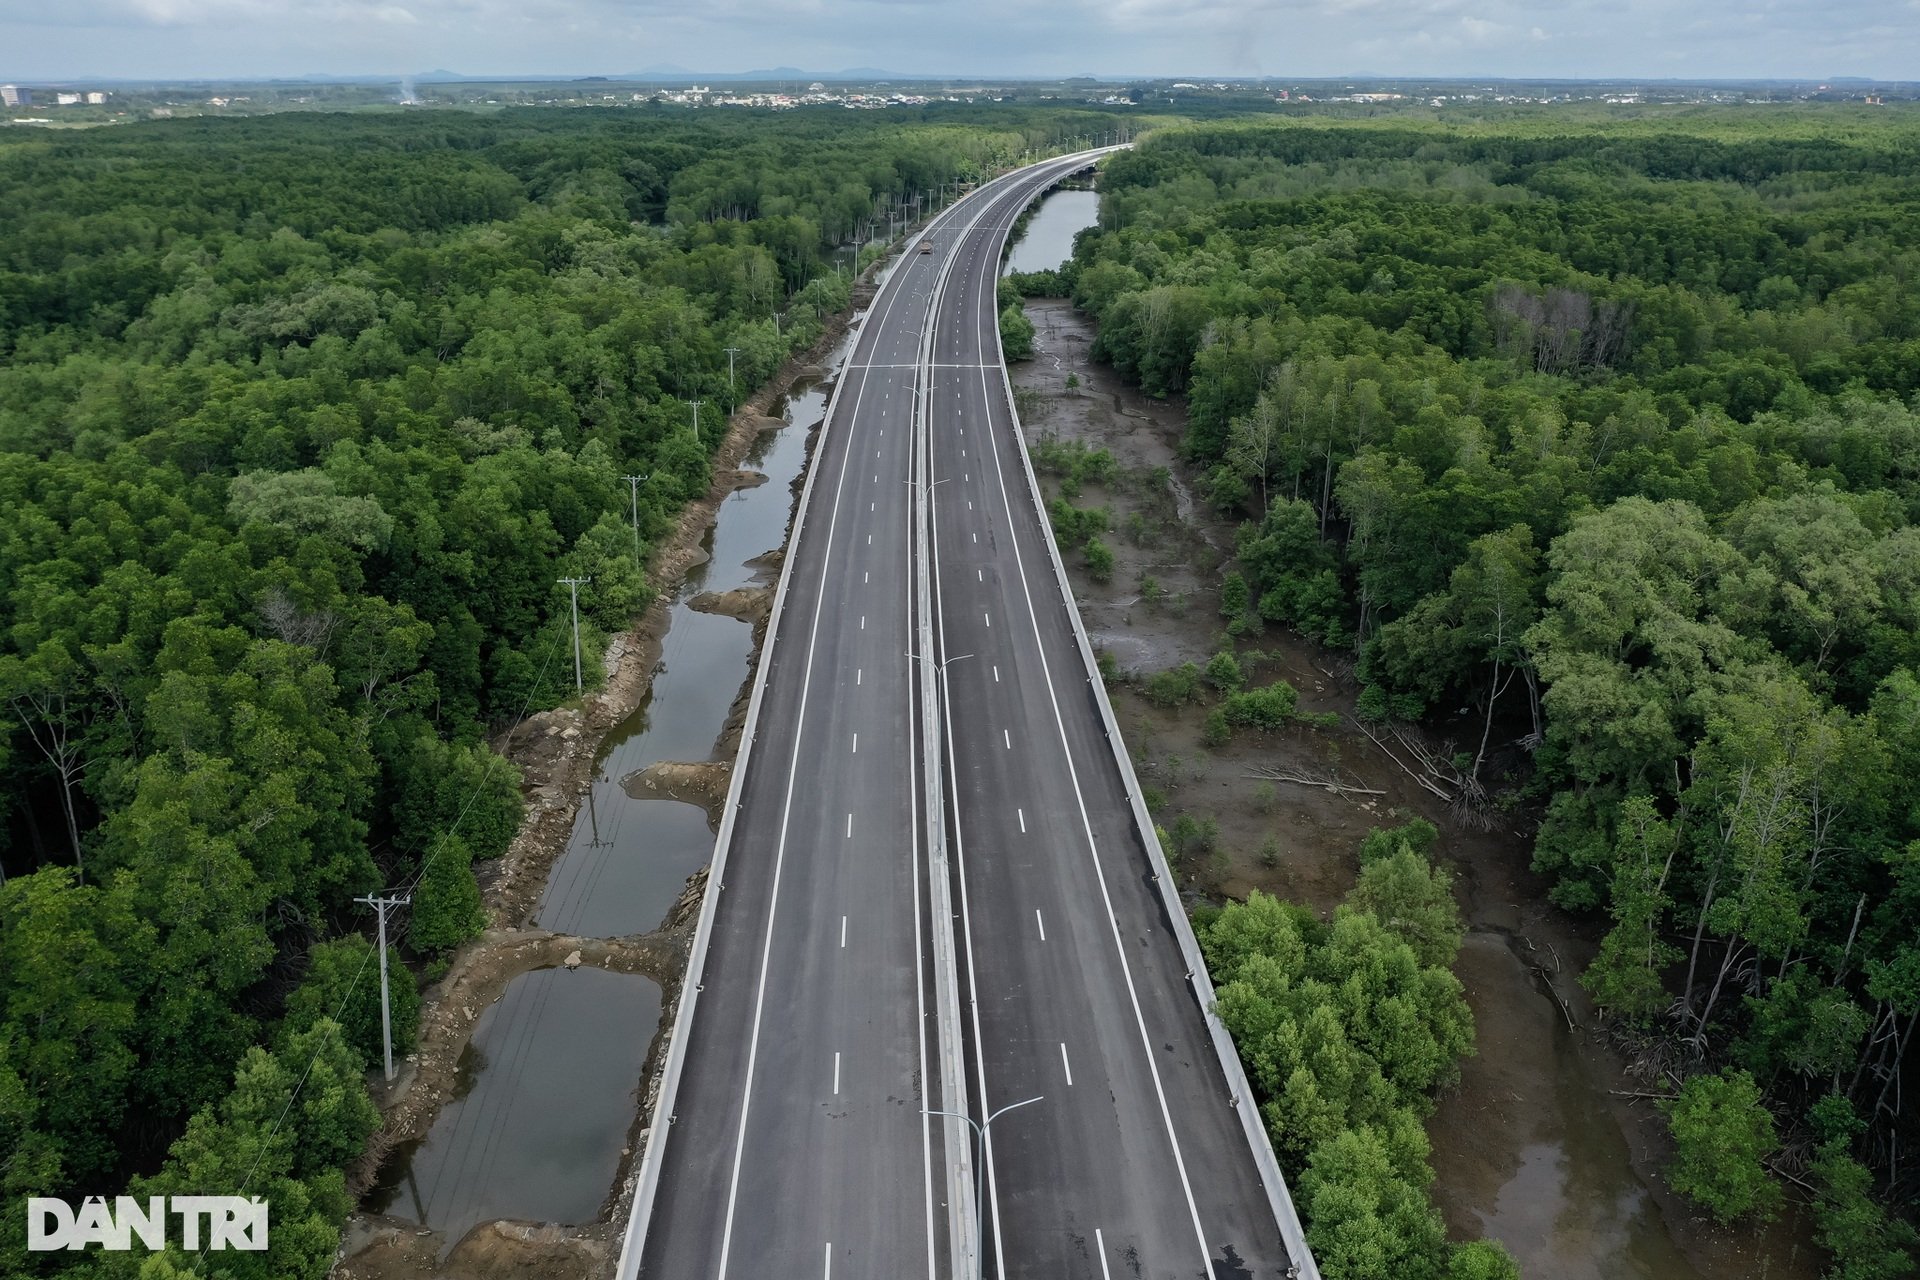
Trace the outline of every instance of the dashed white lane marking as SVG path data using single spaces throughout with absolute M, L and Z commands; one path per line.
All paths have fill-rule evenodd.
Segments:
M 1000 682 L 1000 676 L 998 670 L 997 665 L 994 665 L 993 670 L 994 678 L 995 682 Z
M 831 1242 L 826 1242 L 825 1255 L 825 1263 L 824 1280 L 831 1280 L 832 1270 L 832 1249 Z
M 1040 909 L 1036 908 L 1035 913 L 1040 938 L 1043 942 L 1046 941 L 1046 937 L 1043 917 Z M 843 933 L 844 935 L 845 918 L 843 916 Z
M 1065 1044 L 1061 1041 L 1060 1048 L 1062 1061 L 1068 1087 L 1072 1087 L 1073 1082 L 1070 1064 Z
M 840 946 L 845 949 L 847 936 L 848 917 L 843 914 L 840 933 Z
M 1096 1251 L 1099 1255 L 1103 1280 L 1111 1280 L 1111 1275 L 1104 1249 L 1103 1235 L 1100 1229 L 1096 1227 Z
M 1023 809 L 1017 809 L 1017 813 L 1022 834 L 1026 832 Z M 849 825 L 851 822 L 851 815 L 849 815 Z
M 856 685 L 859 686 L 862 682 L 862 673 L 863 669 L 856 669 Z
M 973 543 L 978 543 L 978 535 L 976 531 L 972 536 Z
M 870 502 L 870 512 L 875 511 L 877 503 Z
M 986 627 L 990 629 L 991 625 L 990 613 L 983 611 L 983 617 L 985 620 Z
M 841 1070 L 841 1053 L 836 1051 L 834 1057 L 833 1093 L 837 1097 L 840 1092 Z M 1064 1044 L 1063 1047 L 1063 1061 L 1064 1059 Z
M 846 834 L 847 838 L 851 838 L 851 832 L 853 821 L 853 816 L 850 812 L 847 816 L 846 827 Z
M 870 571 L 865 571 L 863 574 L 863 584 L 870 582 Z
M 857 754 L 858 744 L 858 736 L 857 732 L 852 734 L 852 753 Z
M 867 544 L 871 546 L 872 540 L 872 535 L 868 533 L 867 538 Z
M 1010 735 L 1009 731 L 1003 728 L 1003 739 L 1006 749 L 1010 750 Z

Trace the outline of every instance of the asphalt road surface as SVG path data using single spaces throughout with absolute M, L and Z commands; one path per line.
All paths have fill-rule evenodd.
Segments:
M 966 1150 L 925 1108 L 982 1110 L 1041 1096 L 1000 1120 L 988 1145 L 987 1275 L 1084 1278 L 1284 1276 L 1287 1256 L 1157 892 L 1028 490 L 999 363 L 993 285 L 1007 227 L 1034 194 L 1085 161 L 1038 165 L 962 200 L 927 232 L 936 252 L 907 251 L 867 311 L 827 414 L 793 536 L 724 844 L 723 889 L 709 906 L 693 1004 L 660 1109 L 671 1117 L 650 1153 L 621 1274 L 652 1279 L 964 1276 L 970 1244 L 948 1245 L 972 1200 Z M 946 876 L 928 846 L 913 563 L 916 474 L 930 474 L 935 616 L 945 725 L 933 767 L 945 769 Z M 914 413 L 929 322 L 933 323 L 924 423 Z M 967 1054 L 939 1026 L 944 988 Z M 943 938 L 959 969 L 942 988 Z M 941 1096 L 950 1077 L 967 1096 Z
M 924 1087 L 938 1050 L 918 769 L 917 688 L 914 678 L 910 464 L 921 337 L 941 256 L 909 249 L 867 310 L 820 437 L 767 661 L 766 689 L 740 786 L 727 860 L 665 1141 L 638 1272 L 652 1280 L 698 1277 L 947 1276 L 949 1169 L 941 1126 L 921 1109 L 958 1106 Z M 964 201 L 946 219 L 970 217 Z
M 930 405 L 939 651 L 945 669 L 951 838 L 961 912 L 962 998 L 967 1004 L 970 1090 L 976 1115 L 1038 1095 L 1042 1101 L 1007 1114 L 990 1134 L 990 1276 L 1060 1278 L 1285 1276 L 1289 1259 L 1171 928 L 1128 799 L 1045 541 L 1009 411 L 996 331 L 995 279 L 1012 208 L 981 220 L 952 248 L 957 260 L 937 317 Z

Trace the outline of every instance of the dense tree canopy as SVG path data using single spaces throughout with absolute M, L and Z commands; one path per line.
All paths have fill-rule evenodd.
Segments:
M 475 933 L 484 920 L 471 864 L 501 855 L 520 822 L 518 778 L 483 742 L 488 730 L 568 697 L 564 574 L 592 579 L 580 602 L 590 636 L 626 627 L 653 595 L 643 562 L 684 501 L 705 491 L 729 401 L 728 349 L 744 396 L 848 304 L 849 282 L 828 260 L 850 238 L 875 239 L 1029 148 L 1103 118 L 1070 111 L 1011 108 L 913 113 L 456 112 L 156 122 L 85 133 L 0 135 L 0 1107 L 0 1274 L 125 1270 L 112 1260 L 24 1253 L 24 1197 L 125 1191 L 255 1192 L 272 1197 L 274 1253 L 232 1273 L 312 1278 L 327 1270 L 345 1206 L 340 1172 L 373 1125 L 359 1073 L 380 1050 L 362 894 L 394 884 L 415 890 L 394 957 L 422 966 Z M 411 1042 L 418 997 L 402 964 L 395 1008 L 401 1050 Z M 625 474 L 648 475 L 633 513 Z
M 1920 132 L 1909 115 L 1751 111 L 1610 126 L 1539 114 L 1457 130 L 1396 124 L 1224 124 L 1161 132 L 1105 167 L 1101 227 L 1082 236 L 1064 277 L 1100 323 L 1097 351 L 1150 392 L 1188 395 L 1188 449 L 1221 509 L 1247 517 L 1225 590 L 1239 627 L 1281 622 L 1354 656 L 1365 715 L 1413 720 L 1454 707 L 1455 767 L 1541 817 L 1534 855 L 1561 905 L 1611 918 L 1586 986 L 1621 1023 L 1671 1040 L 1699 1068 L 1737 1067 L 1788 1118 L 1825 1096 L 1853 1107 L 1858 1128 L 1827 1140 L 1848 1206 L 1858 1203 L 1857 1157 L 1897 1200 L 1914 1194 L 1911 1044 L 1920 1014 L 1920 289 Z M 1717 1211 L 1742 1212 L 1766 1197 L 1709 1173 L 1687 1179 Z

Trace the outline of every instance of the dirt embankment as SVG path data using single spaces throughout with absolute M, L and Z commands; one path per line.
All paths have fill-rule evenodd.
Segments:
M 598 1277 L 611 1270 L 630 1205 L 634 1159 L 644 1142 L 706 876 L 697 872 L 661 927 L 647 934 L 615 939 L 576 937 L 527 928 L 555 863 L 567 846 L 578 809 L 590 786 L 596 754 L 607 733 L 642 705 L 660 661 L 674 593 L 690 570 L 706 559 L 701 543 L 727 495 L 768 478 L 740 466 L 758 435 L 787 425 L 769 412 L 795 383 L 825 377 L 822 362 L 843 339 L 854 316 L 872 300 L 872 288 L 862 284 L 848 312 L 829 318 L 821 338 L 739 406 L 713 459 L 713 481 L 707 494 L 686 506 L 655 552 L 647 573 L 657 598 L 628 632 L 613 639 L 603 657 L 605 683 L 577 703 L 536 714 L 495 737 L 491 746 L 521 771 L 526 818 L 505 856 L 476 868 L 490 927 L 456 953 L 444 975 L 423 991 L 419 1041 L 390 1086 L 375 1078 L 372 1088 L 384 1120 L 362 1160 L 349 1170 L 349 1191 L 364 1196 L 392 1148 L 425 1136 L 455 1086 L 457 1065 L 482 1011 L 523 973 L 565 962 L 646 975 L 663 988 L 662 1025 L 643 1070 L 644 1104 L 635 1118 L 617 1179 L 597 1223 L 574 1226 L 503 1221 L 480 1224 L 438 1261 L 444 1240 L 414 1223 L 361 1211 L 350 1217 L 333 1280 L 487 1280 Z M 744 684 L 726 724 L 715 762 L 655 765 L 626 780 L 636 793 L 686 798 L 715 811 L 724 801 L 748 690 Z M 754 628 L 754 661 L 764 634 L 772 591 L 750 587 L 697 597 L 690 606 L 743 619 Z M 783 553 L 777 550 L 757 559 L 758 567 L 777 570 Z
M 1185 405 L 1146 398 L 1089 358 L 1093 324 L 1062 300 L 1033 300 L 1036 358 L 1014 367 L 1013 378 L 1027 433 L 1110 450 L 1120 466 L 1115 484 L 1083 489 L 1076 503 L 1111 508 L 1115 568 L 1105 584 L 1091 579 L 1079 554 L 1067 555 L 1069 573 L 1091 640 L 1126 672 L 1149 673 L 1235 647 L 1255 683 L 1284 678 L 1298 690 L 1301 710 L 1341 714 L 1339 729 L 1294 727 L 1273 735 L 1238 734 L 1221 748 L 1203 742 L 1204 707 L 1162 708 L 1127 684 L 1112 688 L 1112 700 L 1143 785 L 1156 792 L 1156 819 L 1170 829 L 1183 815 L 1214 830 L 1212 847 L 1183 861 L 1188 892 L 1207 897 L 1241 897 L 1256 888 L 1329 913 L 1358 874 L 1358 845 L 1368 830 L 1422 816 L 1442 831 L 1436 856 L 1451 867 L 1469 934 L 1458 968 L 1477 1021 L 1479 1049 L 1430 1122 L 1437 1200 L 1455 1239 L 1494 1235 L 1515 1250 L 1528 1277 L 1651 1277 L 1657 1280 L 1794 1280 L 1816 1274 L 1792 1221 L 1762 1235 L 1732 1236 L 1691 1215 L 1657 1175 L 1668 1154 L 1660 1118 L 1618 1057 L 1595 1031 L 1593 1010 L 1576 978 L 1595 951 L 1595 930 L 1547 905 L 1548 883 L 1530 869 L 1530 823 L 1502 815 L 1493 831 L 1457 822 L 1449 806 L 1418 782 L 1416 765 L 1400 743 L 1377 743 L 1357 727 L 1350 660 L 1276 627 L 1234 643 L 1219 612 L 1218 581 L 1234 544 L 1234 525 L 1195 499 L 1196 479 L 1178 457 Z M 1471 744 L 1479 727 L 1463 721 L 1430 734 L 1426 745 L 1446 757 L 1449 732 Z M 1041 476 L 1050 497 L 1059 485 Z

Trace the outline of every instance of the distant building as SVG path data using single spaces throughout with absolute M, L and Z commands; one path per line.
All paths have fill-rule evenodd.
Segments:
M 56 105 L 76 105 L 82 103 L 82 95 L 78 93 L 60 92 L 56 94 Z
M 30 90 L 9 84 L 0 86 L 0 103 L 8 107 L 20 107 L 32 105 L 32 96 Z
M 110 95 L 105 92 L 99 91 L 90 91 L 85 95 L 87 103 L 91 105 L 104 105 Z

